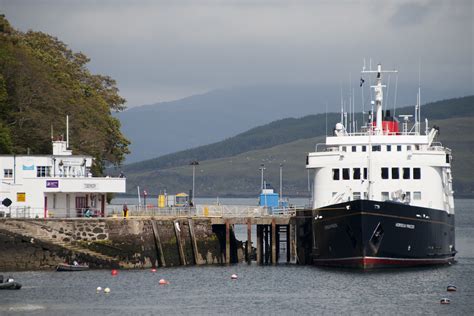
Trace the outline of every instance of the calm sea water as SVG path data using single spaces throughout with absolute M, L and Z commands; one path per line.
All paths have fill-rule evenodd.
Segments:
M 112 277 L 109 271 L 89 271 L 72 273 L 40 272 L 2 273 L 12 275 L 24 285 L 20 291 L 0 291 L 0 315 L 167 315 L 268 314 L 286 315 L 333 314 L 406 314 L 437 314 L 474 315 L 474 200 L 456 200 L 456 222 L 457 264 L 445 267 L 365 272 L 291 265 L 263 266 L 241 264 L 225 266 L 163 268 L 154 273 L 148 270 L 120 271 L 117 277 Z M 110 294 L 95 293 L 98 286 L 111 288 Z M 440 305 L 439 300 L 445 296 L 451 299 L 451 305 Z M 458 292 L 446 292 L 447 284 L 455 284 Z M 168 279 L 171 283 L 166 286 L 157 285 L 160 278 Z M 232 273 L 238 274 L 237 281 L 230 278 Z

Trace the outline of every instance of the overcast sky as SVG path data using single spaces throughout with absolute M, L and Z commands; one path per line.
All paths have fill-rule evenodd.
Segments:
M 110 75 L 117 80 L 121 93 L 128 101 L 127 107 L 175 99 L 218 88 L 259 84 L 330 84 L 339 85 L 348 83 L 350 74 L 358 79 L 364 58 L 383 63 L 386 68 L 396 68 L 400 71 L 399 82 L 418 85 L 418 69 L 421 64 L 421 82 L 423 87 L 445 92 L 446 97 L 474 94 L 473 82 L 474 46 L 473 34 L 474 24 L 473 0 L 430 1 L 426 0 L 367 1 L 213 0 L 126 1 L 112 0 L 0 0 L 0 9 L 15 28 L 25 31 L 31 29 L 45 32 L 56 36 L 76 51 L 81 51 L 91 58 L 90 68 L 93 72 Z

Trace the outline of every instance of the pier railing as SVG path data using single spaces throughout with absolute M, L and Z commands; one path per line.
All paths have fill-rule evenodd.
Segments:
M 156 206 L 148 205 L 149 206 L 127 205 L 127 217 L 145 216 L 186 217 L 213 217 L 228 218 L 251 217 L 280 216 L 294 216 L 297 210 L 304 209 L 304 206 L 296 206 L 277 208 L 271 208 L 258 206 L 240 205 L 198 205 L 194 207 L 170 207 L 160 208 Z M 71 208 L 68 210 L 64 208 L 51 208 L 47 210 L 47 218 L 67 218 L 102 217 L 124 217 L 123 205 L 107 205 L 103 214 L 100 209 L 94 208 Z M 0 208 L 0 217 L 19 218 L 42 218 L 44 215 L 44 208 L 18 207 Z

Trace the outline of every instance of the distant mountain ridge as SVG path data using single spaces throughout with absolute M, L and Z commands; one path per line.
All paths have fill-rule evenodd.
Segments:
M 265 85 L 241 87 L 217 90 L 173 101 L 134 107 L 116 115 L 120 119 L 122 126 L 122 131 L 131 142 L 130 148 L 131 154 L 127 156 L 127 163 L 131 163 L 161 156 L 167 154 L 220 141 L 246 131 L 254 127 L 269 123 L 273 121 L 290 117 L 301 117 L 306 115 L 338 111 L 340 101 L 340 87 L 317 85 L 282 85 Z M 406 91 L 398 95 L 398 104 L 408 104 L 415 99 L 416 91 L 399 86 L 398 91 Z M 431 91 L 424 89 L 425 98 L 436 94 Z M 392 103 L 391 96 L 387 102 Z
M 157 158 L 123 166 L 125 171 L 139 172 L 174 167 L 187 164 L 192 160 L 204 160 L 230 157 L 247 151 L 268 148 L 300 139 L 304 139 L 330 134 L 334 125 L 340 118 L 340 113 L 322 114 L 310 115 L 300 118 L 288 118 L 272 122 L 265 125 L 253 128 L 245 132 L 219 142 L 162 156 Z M 441 119 L 470 116 L 474 116 L 474 96 L 444 100 L 426 104 L 422 106 L 422 118 L 427 117 L 430 119 Z M 412 114 L 414 110 L 414 106 L 410 106 L 397 109 L 395 115 L 402 114 Z M 361 114 L 359 112 L 356 117 L 361 118 Z

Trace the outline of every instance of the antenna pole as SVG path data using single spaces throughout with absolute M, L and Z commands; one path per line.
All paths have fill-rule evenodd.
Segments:
M 70 148 L 69 147 L 69 117 L 67 114 L 66 119 L 66 149 Z

